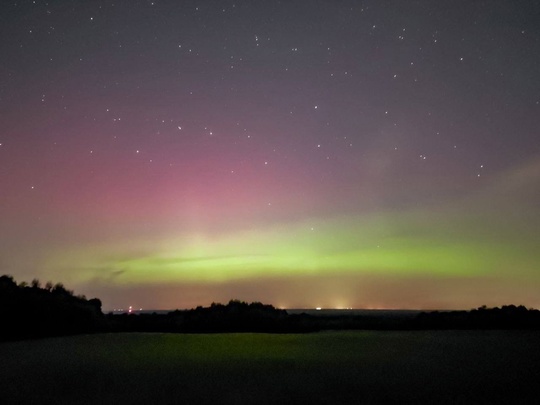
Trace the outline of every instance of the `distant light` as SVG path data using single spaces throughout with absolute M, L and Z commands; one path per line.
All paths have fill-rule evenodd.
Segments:
M 323 308 L 320 307 L 316 307 L 316 310 L 319 311 Z

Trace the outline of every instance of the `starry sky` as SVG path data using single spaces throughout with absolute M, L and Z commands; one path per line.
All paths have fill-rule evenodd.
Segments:
M 286 308 L 379 308 L 458 309 L 514 303 L 540 308 L 540 3 L 535 1 L 344 1 L 184 1 L 162 0 L 62 1 L 25 0 L 0 2 L 0 272 L 21 281 L 62 282 L 76 293 L 102 298 L 105 310 L 130 306 L 157 309 L 188 308 L 236 299 L 269 303 Z

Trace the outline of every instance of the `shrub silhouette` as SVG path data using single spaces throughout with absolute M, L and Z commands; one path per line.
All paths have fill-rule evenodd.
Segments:
M 66 290 L 62 283 L 53 284 L 48 282 L 44 288 L 39 288 L 39 281 L 35 280 L 29 285 L 24 282 L 17 284 L 12 276 L 2 275 L 0 279 L 0 340 L 10 340 L 95 332 L 102 330 L 106 327 L 104 317 L 101 311 L 101 301 L 97 299 L 87 300 L 83 298 L 74 296 L 72 291 Z
M 540 311 L 522 306 L 509 305 L 500 307 L 488 308 L 485 305 L 470 311 L 450 311 L 442 312 L 436 311 L 427 313 L 423 312 L 414 320 L 413 327 L 420 329 L 540 329 Z

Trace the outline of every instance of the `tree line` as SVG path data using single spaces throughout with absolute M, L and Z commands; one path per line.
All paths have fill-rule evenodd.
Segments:
M 84 296 L 75 294 L 61 283 L 54 284 L 48 281 L 43 287 L 37 278 L 30 283 L 22 282 L 17 284 L 12 276 L 4 275 L 0 278 L 0 340 L 15 340 L 100 332 L 161 332 L 184 333 L 251 332 L 278 333 L 300 333 L 328 330 L 400 330 L 455 329 L 540 329 L 540 311 L 522 306 L 510 305 L 492 308 L 482 307 L 468 311 L 442 311 L 422 312 L 415 316 L 402 317 L 386 313 L 376 313 L 357 315 L 348 313 L 327 315 L 290 314 L 285 310 L 257 302 L 249 303 L 233 299 L 226 304 L 213 303 L 209 306 L 186 310 L 176 310 L 165 314 L 145 313 L 103 314 L 101 301 L 97 298 L 88 299 Z

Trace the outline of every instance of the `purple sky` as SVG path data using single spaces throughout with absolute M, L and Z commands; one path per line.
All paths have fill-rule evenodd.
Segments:
M 35 1 L 2 2 L 0 9 L 0 271 L 22 280 L 60 281 L 80 294 L 101 297 L 107 310 L 118 307 L 182 308 L 235 298 L 262 301 L 286 307 L 464 308 L 511 303 L 540 307 L 540 77 L 540 5 L 536 2 L 492 1 L 146 1 Z

